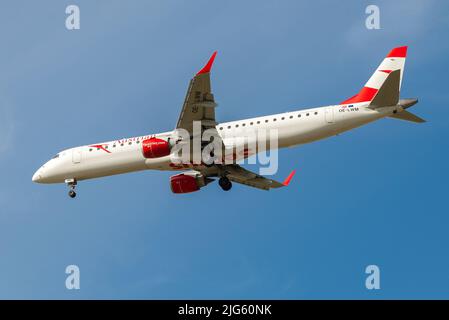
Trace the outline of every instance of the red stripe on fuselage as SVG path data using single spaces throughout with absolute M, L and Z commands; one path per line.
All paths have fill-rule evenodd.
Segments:
M 105 149 L 106 148 L 102 146 L 104 145 L 92 145 L 89 147 L 96 148 L 103 150 L 108 153 L 111 153 L 109 150 Z

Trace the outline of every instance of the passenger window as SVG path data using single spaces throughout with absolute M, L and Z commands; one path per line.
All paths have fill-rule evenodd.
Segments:
M 307 113 L 306 116 L 309 116 L 309 113 Z
M 267 120 L 269 119 L 265 120 L 265 123 L 268 123 L 269 120 Z
M 301 114 L 298 114 L 298 118 L 302 117 L 301 116 Z
M 315 112 L 315 115 L 319 114 L 317 113 L 319 112 Z
M 274 117 L 273 121 L 277 121 L 276 117 L 275 119 Z
M 288 117 L 291 119 L 294 117 L 292 116 Z
M 253 125 L 253 122 L 250 122 L 250 125 Z

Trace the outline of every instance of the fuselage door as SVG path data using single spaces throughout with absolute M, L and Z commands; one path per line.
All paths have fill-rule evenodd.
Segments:
M 82 159 L 82 153 L 81 149 L 73 149 L 72 152 L 72 162 L 75 164 L 80 163 Z
M 332 107 L 330 107 L 325 109 L 325 117 L 326 123 L 333 123 L 334 121 L 334 108 Z

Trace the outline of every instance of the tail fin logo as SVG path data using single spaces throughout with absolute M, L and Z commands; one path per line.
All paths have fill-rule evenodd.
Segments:
M 395 71 L 400 70 L 399 81 L 399 91 L 401 86 L 402 76 L 405 64 L 407 53 L 407 49 L 406 45 L 401 47 L 398 47 L 391 50 L 359 92 L 359 93 L 352 97 L 340 103 L 341 105 L 345 104 L 363 102 L 371 102 L 390 74 Z

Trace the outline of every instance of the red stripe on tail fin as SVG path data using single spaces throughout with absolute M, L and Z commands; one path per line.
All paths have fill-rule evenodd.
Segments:
M 388 53 L 387 58 L 395 58 L 393 57 L 400 58 L 405 58 L 407 54 L 407 46 L 401 46 L 403 47 L 398 47 L 391 50 L 389 54 Z
M 378 89 L 376 89 L 368 87 L 363 87 L 358 94 L 340 103 L 341 104 L 346 104 L 363 102 L 367 102 L 372 100 L 378 91 Z

